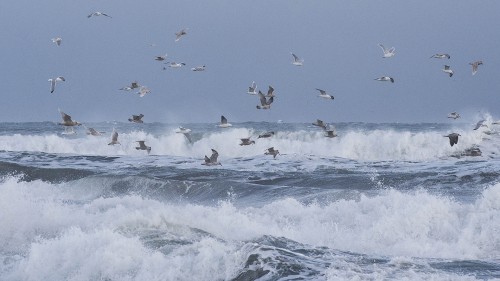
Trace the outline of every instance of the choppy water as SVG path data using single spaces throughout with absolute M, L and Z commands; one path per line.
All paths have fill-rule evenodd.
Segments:
M 471 123 L 419 124 L 376 124 L 350 123 L 336 124 L 339 137 L 331 139 L 324 137 L 324 132 L 309 124 L 239 123 L 228 129 L 217 128 L 214 124 L 181 124 L 192 129 L 193 144 L 173 131 L 179 124 L 96 123 L 87 125 L 106 132 L 102 137 L 86 136 L 84 128 L 79 128 L 76 135 L 61 135 L 61 128 L 52 123 L 0 123 L 0 280 L 335 280 L 487 280 L 500 279 L 500 127 L 488 121 L 489 127 L 474 131 Z M 201 165 L 204 155 L 211 154 L 211 148 L 217 149 L 222 166 L 208 167 Z M 121 145 L 107 146 L 113 127 L 118 131 Z M 451 147 L 445 135 L 452 132 L 461 133 L 458 145 Z M 135 149 L 137 140 L 144 140 L 152 149 L 151 154 Z M 466 148 L 479 147 L 483 156 L 462 156 Z M 250 146 L 239 146 L 239 138 L 252 137 L 257 143 Z M 263 153 L 270 146 L 282 152 L 276 159 Z M 257 139 L 257 135 L 270 130 L 277 133 L 270 139 Z

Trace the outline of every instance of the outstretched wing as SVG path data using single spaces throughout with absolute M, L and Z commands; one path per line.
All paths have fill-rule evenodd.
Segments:
M 62 118 L 64 122 L 72 122 L 72 120 L 71 116 L 61 111 L 60 111 Z
M 221 124 L 227 124 L 227 120 L 222 114 L 221 117 Z
M 262 92 L 258 91 L 260 92 L 258 93 L 261 105 L 264 106 L 266 105 L 266 99 Z
M 212 149 L 212 154 L 210 158 L 210 162 L 212 163 L 216 163 L 217 161 L 218 156 L 218 152 L 216 150 Z

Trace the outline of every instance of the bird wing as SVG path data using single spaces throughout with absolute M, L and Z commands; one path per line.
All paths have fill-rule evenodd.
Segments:
M 267 95 L 270 96 L 273 94 L 274 90 L 275 89 L 271 86 L 270 85 L 268 91 Z
M 212 149 L 212 154 L 210 158 L 210 162 L 212 163 L 216 163 L 217 161 L 218 156 L 218 152 L 216 150 Z
M 380 46 L 382 49 L 385 54 L 387 51 L 388 50 L 384 47 L 385 46 L 379 43 L 378 46 Z
M 62 118 L 64 122 L 72 122 L 72 120 L 71 116 L 61 111 L 60 111 Z
M 290 54 L 294 57 L 294 61 L 299 61 L 300 60 L 298 56 L 297 56 L 293 53 Z
M 260 102 L 262 106 L 266 105 L 266 99 L 262 92 L 259 91 L 258 95 L 260 100 Z
M 205 154 L 204 162 L 205 160 L 205 164 L 209 164 L 210 162 L 210 158 L 208 158 Z
M 112 135 L 112 141 L 115 142 L 118 140 L 118 134 L 115 130 Z
M 321 95 L 326 95 L 326 91 L 325 91 L 321 89 L 319 89 L 317 88 L 315 89 L 319 91 Z
M 189 143 L 192 143 L 192 141 L 191 137 L 189 133 L 183 133 L 186 138 L 188 139 Z
M 271 105 L 273 103 L 274 97 L 271 97 L 267 100 L 266 105 Z
M 221 117 L 221 124 L 227 124 L 227 120 L 222 114 Z

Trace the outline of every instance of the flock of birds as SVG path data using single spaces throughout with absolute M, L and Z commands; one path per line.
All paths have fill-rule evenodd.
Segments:
M 258 109 L 266 110 L 270 109 L 275 97 L 274 88 L 269 85 L 266 95 L 259 90 L 254 80 L 246 93 L 250 95 L 255 95 L 259 97 L 259 104 L 255 106 Z M 59 124 L 65 127 L 65 132 L 62 134 L 75 134 L 73 127 L 82 125 L 81 123 L 72 120 L 71 116 L 59 110 L 63 121 Z M 146 86 L 140 85 L 136 80 L 130 84 L 119 89 L 123 91 L 132 91 L 136 90 L 138 95 L 143 97 L 152 91 Z M 332 138 L 337 137 L 335 127 L 318 119 L 313 125 L 323 129 L 325 133 L 325 137 Z M 215 149 L 211 149 L 212 153 L 210 157 L 205 156 L 204 161 L 201 165 L 211 166 L 222 165 L 218 160 L 219 153 Z M 395 47 L 387 48 L 382 44 L 377 44 L 383 51 L 383 58 L 387 59 L 395 56 Z M 57 83 L 67 81 L 62 75 L 57 77 L 48 79 L 51 93 L 55 91 Z M 191 130 L 180 126 L 175 132 L 183 134 L 190 143 L 192 143 L 192 139 L 190 134 Z M 291 64 L 295 66 L 303 66 L 305 60 L 291 52 L 293 59 Z M 180 68 L 187 65 L 183 62 L 168 61 L 163 63 L 170 68 Z M 456 133 L 451 133 L 443 137 L 448 137 L 451 146 L 457 144 L 460 134 Z M 334 100 L 334 96 L 329 94 L 324 90 L 316 88 L 319 93 L 318 97 L 328 100 Z M 144 140 L 138 140 L 136 150 L 144 150 L 150 153 L 151 147 L 146 145 Z M 144 114 L 133 115 L 127 120 L 134 123 L 143 123 Z M 113 128 L 111 139 L 108 145 L 115 145 L 120 144 L 118 140 L 118 132 Z M 187 35 L 188 28 L 185 28 L 175 33 L 175 42 L 178 42 L 183 36 Z M 97 136 L 101 136 L 105 132 L 100 132 L 92 128 L 84 126 L 88 135 Z M 273 147 L 270 147 L 265 151 L 264 155 L 272 155 L 274 159 L 280 152 Z M 483 64 L 481 60 L 470 63 L 472 70 L 472 76 L 477 73 L 479 65 Z M 395 83 L 395 79 L 390 76 L 382 76 L 374 79 L 378 81 Z M 223 115 L 221 118 L 219 128 L 228 128 L 232 126 Z M 102 16 L 112 18 L 109 14 L 97 11 L 86 16 L 89 18 Z M 451 56 L 445 53 L 438 53 L 429 58 L 444 59 L 450 60 Z M 256 143 L 249 137 L 241 138 L 241 146 L 251 145 Z M 442 70 L 445 73 L 451 78 L 454 73 L 450 66 L 446 64 Z M 275 133 L 271 131 L 259 135 L 258 138 L 267 138 L 272 137 Z M 192 71 L 204 71 L 206 68 L 205 64 L 191 68 Z M 167 60 L 167 54 L 154 57 L 155 61 L 163 61 Z M 51 41 L 59 47 L 62 43 L 62 38 L 56 37 Z M 460 118 L 460 114 L 456 112 L 452 112 L 447 117 L 454 119 Z M 480 120 L 476 125 L 475 130 L 486 125 L 484 120 Z M 166 66 L 162 68 L 166 71 Z

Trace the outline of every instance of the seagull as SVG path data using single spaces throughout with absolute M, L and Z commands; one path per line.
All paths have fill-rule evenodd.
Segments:
M 211 149 L 212 150 L 212 154 L 209 159 L 205 154 L 204 162 L 205 161 L 202 165 L 210 166 L 223 165 L 219 162 L 217 162 L 218 154 L 217 150 Z
M 453 145 L 458 143 L 458 137 L 461 136 L 460 134 L 456 133 L 453 133 L 449 134 L 443 137 L 448 137 L 450 142 L 450 145 L 453 146 Z
M 222 115 L 221 116 L 221 121 L 219 125 L 218 126 L 222 128 L 232 127 L 231 126 L 233 125 L 229 123 L 228 123 L 226 118 Z
M 473 130 L 477 130 L 478 129 L 481 127 L 489 127 L 485 124 L 483 123 L 487 120 L 481 120 L 479 121 L 478 121 Z
M 452 69 L 451 69 L 449 65 L 444 65 L 444 69 L 441 70 L 449 75 L 449 77 L 452 77 L 454 73 Z
M 476 61 L 472 63 L 468 63 L 471 65 L 472 65 L 472 75 L 475 75 L 477 73 L 478 67 L 478 66 L 483 64 L 483 62 L 481 61 Z
M 328 129 L 325 129 L 327 134 L 325 136 L 329 138 L 333 138 L 339 136 L 336 134 L 336 130 L 335 127 L 331 126 L 329 126 Z
M 457 112 L 456 112 L 452 112 L 448 114 L 448 118 L 456 119 L 461 117 L 460 116 Z
M 266 101 L 266 98 L 262 92 L 260 90 L 259 93 L 258 93 L 261 105 L 257 105 L 256 108 L 259 109 L 270 109 L 271 103 L 273 102 L 274 96 L 272 96 L 268 99 Z
M 53 93 L 55 89 L 56 83 L 58 81 L 65 81 L 65 78 L 61 76 L 59 76 L 55 78 L 51 78 L 47 80 L 50 82 L 50 92 Z
M 59 111 L 63 120 L 63 122 L 61 123 L 57 123 L 60 125 L 72 127 L 70 126 L 78 126 L 82 124 L 80 123 L 72 120 L 71 116 L 63 112 L 59 109 Z
M 270 149 L 269 147 L 265 153 L 265 155 L 273 155 L 273 158 L 277 158 L 275 157 L 279 154 L 279 150 L 275 150 L 274 147 L 270 147 Z
M 294 60 L 293 60 L 292 64 L 298 66 L 302 66 L 304 61 L 304 60 L 299 58 L 298 56 L 291 52 L 290 54 L 292 55 Z
M 247 92 L 247 94 L 253 95 L 257 95 L 256 87 L 257 88 L 255 81 L 253 81 L 251 86 L 249 88 Z
M 198 66 L 190 69 L 193 71 L 204 71 L 205 69 L 205 65 L 201 65 L 203 66 Z
M 316 91 L 317 89 L 320 93 L 319 97 L 321 97 L 327 99 L 332 99 L 333 101 L 334 97 L 334 96 L 327 94 L 326 91 L 316 88 Z
M 443 59 L 447 58 L 445 59 L 450 59 L 450 55 L 448 54 L 436 54 L 430 57 L 431 58 Z
M 394 56 L 395 54 L 395 48 L 393 47 L 389 49 L 386 49 L 383 44 L 378 44 L 378 47 L 379 45 L 382 49 L 384 54 L 383 57 L 384 58 L 389 58 Z
M 135 141 L 139 143 L 139 147 L 136 147 L 136 150 L 147 150 L 148 155 L 149 154 L 151 150 L 151 147 L 145 145 L 145 141 L 143 140 L 139 141 Z
M 191 134 L 190 136 L 191 129 L 183 128 L 185 127 L 180 126 L 179 128 L 174 131 L 177 133 L 181 133 L 186 137 L 190 144 L 191 142 L 192 144 Z
M 186 65 L 185 63 L 168 62 L 167 62 L 166 64 L 168 64 L 168 67 L 175 68 L 179 68 Z
M 246 145 L 244 146 L 248 145 L 255 144 L 255 141 L 251 140 L 249 139 L 251 138 L 244 138 L 240 139 L 241 141 L 241 143 L 239 145 L 241 146 Z
M 102 16 L 100 15 L 104 16 L 109 17 L 111 18 L 112 17 L 104 13 L 97 11 L 95 12 L 94 12 L 88 15 L 87 17 L 90 18 L 94 16 Z
M 54 43 L 58 46 L 60 46 L 62 42 L 62 38 L 58 37 L 54 38 L 51 39 L 53 43 Z
M 143 123 L 142 117 L 145 115 L 142 114 L 138 114 L 140 115 L 132 115 L 132 118 L 129 118 L 128 121 L 136 123 Z
M 312 125 L 320 127 L 324 129 L 325 131 L 326 129 L 327 124 L 322 121 L 323 120 L 317 119 L 318 120 L 314 123 L 312 123 Z
M 119 89 L 119 90 L 130 91 L 132 90 L 140 87 L 139 83 L 137 81 L 133 81 L 135 82 L 132 82 L 130 86 L 126 86 Z
M 118 140 L 118 132 L 117 134 L 116 130 L 113 129 L 112 137 L 111 138 L 111 142 L 107 144 L 110 145 L 121 144 Z
M 276 133 L 273 131 L 268 131 L 270 132 L 266 132 L 258 136 L 258 138 L 268 138 L 274 135 Z
M 381 81 L 389 81 L 393 83 L 394 83 L 394 79 L 392 77 L 386 76 L 382 76 L 382 77 L 374 79 L 374 80 Z
M 181 38 L 183 36 L 187 34 L 187 29 L 189 28 L 185 28 L 180 31 L 176 33 L 175 32 L 176 37 L 175 42 L 179 41 Z
M 271 86 L 269 86 L 268 91 L 266 97 L 272 97 L 276 96 L 274 94 L 274 88 Z
M 96 130 L 93 128 L 89 127 L 88 129 L 87 127 L 87 135 L 97 136 L 101 136 L 104 132 L 100 132 Z
M 155 59 L 157 61 L 163 61 L 167 58 L 167 54 L 163 55 L 165 56 L 155 56 L 154 60 Z
M 141 97 L 143 97 L 147 94 L 151 92 L 152 91 L 148 90 L 150 89 L 144 86 L 141 86 L 139 92 L 136 93 Z

